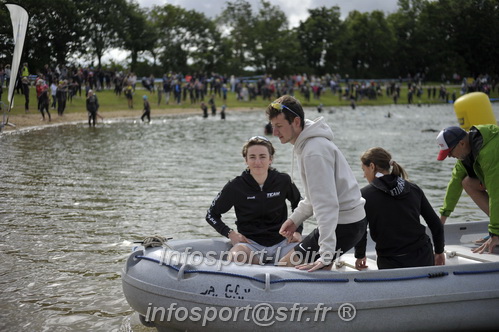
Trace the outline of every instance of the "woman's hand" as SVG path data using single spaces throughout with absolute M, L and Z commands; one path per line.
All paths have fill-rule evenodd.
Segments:
M 435 265 L 445 265 L 445 254 L 443 253 L 439 254 L 435 254 Z
M 366 257 L 362 257 L 364 258 L 356 259 L 355 266 L 355 268 L 358 270 L 360 270 L 368 268 L 367 264 L 366 263 Z

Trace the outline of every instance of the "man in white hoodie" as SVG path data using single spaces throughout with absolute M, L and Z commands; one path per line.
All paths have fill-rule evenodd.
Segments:
M 296 154 L 305 197 L 280 229 L 280 234 L 290 239 L 297 228 L 308 218 L 314 215 L 319 226 L 306 237 L 289 253 L 281 259 L 280 265 L 294 266 L 298 269 L 312 271 L 331 265 L 335 259 L 355 246 L 366 230 L 364 203 L 357 181 L 348 163 L 342 153 L 333 142 L 333 133 L 322 117 L 312 121 L 304 118 L 304 111 L 299 101 L 292 96 L 284 95 L 276 100 L 268 106 L 266 112 L 273 128 L 273 135 L 279 137 L 282 144 L 289 143 L 294 144 L 293 155 L 293 161 Z

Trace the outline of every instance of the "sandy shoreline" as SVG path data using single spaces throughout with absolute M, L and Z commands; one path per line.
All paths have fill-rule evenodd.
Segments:
M 24 130 L 31 128 L 37 128 L 47 126 L 80 122 L 88 122 L 88 117 L 87 112 L 73 112 L 58 116 L 56 110 L 51 110 L 52 120 L 49 122 L 46 117 L 45 121 L 42 120 L 41 114 L 37 112 L 33 112 L 26 114 L 9 115 L 9 123 L 15 125 L 15 127 L 9 125 L 2 128 L 2 132 L 10 132 Z M 197 114 L 202 115 L 202 110 L 193 108 L 188 109 L 176 108 L 172 108 L 170 109 L 159 109 L 151 111 L 151 118 L 153 118 L 168 115 L 176 115 Z M 133 118 L 140 119 L 143 110 L 117 110 L 115 111 L 108 111 L 100 113 L 103 117 L 105 121 L 110 119 L 129 118 Z M 104 120 L 98 118 L 97 126 Z M 237 109 L 240 110 L 250 110 L 250 108 L 246 109 Z

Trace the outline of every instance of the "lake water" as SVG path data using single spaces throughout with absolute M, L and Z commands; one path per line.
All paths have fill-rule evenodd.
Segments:
M 0 272 L 0 331 L 143 331 L 141 327 L 129 322 L 133 312 L 125 300 L 121 286 L 120 272 L 134 242 L 152 234 L 168 235 L 178 239 L 212 237 L 218 234 L 204 221 L 205 213 L 213 198 L 228 180 L 240 174 L 245 167 L 240 148 L 249 137 L 262 134 L 266 119 L 263 110 L 245 112 L 229 111 L 225 122 L 218 117 L 180 116 L 155 119 L 148 125 L 136 120 L 109 121 L 92 129 L 83 123 L 0 134 L 0 247 L 1 251 Z M 322 114 L 335 132 L 335 141 L 350 163 L 361 186 L 366 184 L 360 166 L 359 156 L 369 147 L 380 146 L 390 151 L 394 160 L 406 168 L 411 180 L 422 187 L 437 212 L 441 204 L 454 161 L 437 162 L 436 131 L 457 122 L 451 105 L 422 106 L 393 106 L 326 109 Z M 449 222 L 486 220 L 486 216 L 464 195 Z M 292 145 L 281 145 L 277 138 L 271 137 L 277 151 L 273 165 L 280 171 L 291 172 Z M 306 110 L 307 119 L 320 116 L 315 109 Z M 307 221 L 305 233 L 314 228 L 314 221 Z M 224 218 L 230 225 L 234 220 L 233 214 L 229 213 Z M 499 110 L 496 104 L 493 111 L 499 120 Z M 299 174 L 293 176 L 299 186 Z

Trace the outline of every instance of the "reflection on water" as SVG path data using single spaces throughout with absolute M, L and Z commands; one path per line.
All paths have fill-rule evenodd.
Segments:
M 133 312 L 126 302 L 121 288 L 120 271 L 134 241 L 157 232 L 177 238 L 203 238 L 217 235 L 204 220 L 206 210 L 215 195 L 229 179 L 239 174 L 245 167 L 241 154 L 241 146 L 247 138 L 262 133 L 266 119 L 262 110 L 253 112 L 230 112 L 224 122 L 217 117 L 172 117 L 153 120 L 149 125 L 132 120 L 112 121 L 90 129 L 84 124 L 60 126 L 0 135 L 1 162 L 0 167 L 0 246 L 1 250 L 0 285 L 2 292 L 0 304 L 0 330 L 64 331 L 68 330 L 107 331 L 130 330 L 129 322 Z M 361 186 L 365 185 L 360 166 L 359 155 L 369 147 L 382 146 L 391 152 L 395 160 L 406 168 L 412 180 L 423 188 L 435 209 L 440 208 L 453 161 L 437 162 L 436 132 L 430 132 L 457 123 L 452 106 L 408 107 L 400 106 L 340 108 L 322 113 L 335 133 L 335 141 L 349 161 Z M 484 214 L 477 209 L 468 197 L 463 197 L 449 222 L 485 220 Z M 280 171 L 291 172 L 292 146 L 280 144 L 276 138 L 270 138 L 278 150 L 273 165 Z M 306 117 L 313 118 L 319 115 L 315 110 L 309 110 Z M 307 222 L 305 232 L 312 230 L 313 222 Z M 230 213 L 225 218 L 230 224 L 234 219 Z M 294 177 L 299 186 L 298 173 Z

